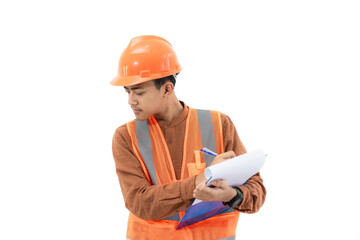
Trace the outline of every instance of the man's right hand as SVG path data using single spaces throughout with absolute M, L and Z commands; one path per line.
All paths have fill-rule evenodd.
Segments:
M 220 163 L 227 160 L 235 157 L 236 156 L 234 152 L 233 151 L 229 151 L 224 153 L 223 153 L 216 156 L 212 162 L 210 166 Z
M 229 151 L 224 153 L 223 153 L 216 156 L 212 162 L 210 166 L 220 163 L 227 160 L 235 157 L 236 156 L 234 152 L 233 151 Z M 195 181 L 195 186 L 196 186 L 201 183 L 206 182 L 207 180 L 205 177 L 204 173 L 201 174 L 196 176 Z

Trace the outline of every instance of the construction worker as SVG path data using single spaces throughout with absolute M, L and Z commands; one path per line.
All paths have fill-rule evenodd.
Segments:
M 240 212 L 249 213 L 256 213 L 265 201 L 266 191 L 259 173 L 250 178 L 245 185 L 231 187 L 224 181 L 214 181 L 212 188 L 205 186 L 206 179 L 203 173 L 206 167 L 246 152 L 233 124 L 229 117 L 222 113 L 215 111 L 193 109 L 177 99 L 174 89 L 177 75 L 181 70 L 175 53 L 171 44 L 163 38 L 155 36 L 140 36 L 132 39 L 122 54 L 119 61 L 118 75 L 111 81 L 112 85 L 123 86 L 128 95 L 128 103 L 134 112 L 136 119 L 117 128 L 113 137 L 113 154 L 117 173 L 126 207 L 130 211 L 127 230 L 127 239 L 135 240 L 158 239 L 187 239 L 192 240 L 235 239 L 236 228 Z M 177 225 L 195 198 L 206 201 L 221 201 L 230 207 L 228 211 L 180 229 L 176 230 Z M 221 155 L 215 158 L 205 155 L 200 151 L 204 146 Z

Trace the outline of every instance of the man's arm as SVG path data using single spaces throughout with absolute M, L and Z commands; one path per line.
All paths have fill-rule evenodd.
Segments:
M 121 126 L 116 131 L 113 137 L 112 149 L 115 162 L 116 170 L 119 180 L 126 207 L 127 207 L 130 212 L 142 219 L 151 220 L 161 219 L 172 215 L 179 211 L 184 211 L 190 206 L 193 199 L 193 190 L 195 186 L 195 177 L 192 177 L 185 180 L 161 186 L 150 185 L 145 176 L 140 163 L 134 154 L 131 148 L 131 141 L 125 126 Z
M 266 194 L 266 190 L 263 184 L 263 181 L 259 173 L 257 173 L 249 179 L 245 185 L 240 186 L 236 186 L 241 192 L 243 196 L 243 199 L 239 206 L 235 208 L 241 212 L 250 213 L 254 213 L 258 211 L 263 204 L 265 200 Z M 230 187 L 226 181 L 217 181 L 211 184 L 217 187 L 213 188 L 209 188 L 205 186 L 205 181 L 197 185 L 194 191 L 194 197 L 206 201 L 220 201 L 227 202 L 231 200 L 233 196 L 237 194 L 236 190 Z M 229 117 L 223 114 L 222 115 L 223 130 L 224 140 L 224 145 L 225 151 L 229 151 L 233 150 L 236 156 L 246 153 L 246 150 L 239 138 L 235 127 Z M 219 162 L 220 162 L 226 159 L 223 154 L 214 159 Z M 201 174 L 197 178 L 200 180 L 202 180 Z
M 239 186 L 235 186 L 240 189 L 243 195 L 243 201 L 237 209 L 241 212 L 250 213 L 254 213 L 258 211 L 263 204 L 265 200 L 266 196 L 266 190 L 263 184 L 263 180 L 260 175 L 260 173 L 257 173 L 248 180 L 245 185 Z M 240 139 L 238 135 L 235 127 L 230 118 L 223 114 L 222 115 L 223 123 L 224 141 L 225 151 L 233 150 L 236 156 L 246 153 L 246 150 Z
M 236 209 L 240 211 L 240 212 L 249 213 L 254 213 L 258 211 L 264 203 L 266 195 L 266 190 L 263 184 L 263 181 L 261 177 L 260 178 L 260 173 L 257 173 L 248 180 L 246 184 L 241 186 L 237 186 L 241 191 L 243 195 L 243 200 L 241 204 Z

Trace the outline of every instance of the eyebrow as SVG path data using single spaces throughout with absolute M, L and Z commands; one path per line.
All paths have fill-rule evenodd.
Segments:
M 134 87 L 124 87 L 125 90 L 135 90 L 142 89 L 145 87 L 140 87 L 136 86 Z

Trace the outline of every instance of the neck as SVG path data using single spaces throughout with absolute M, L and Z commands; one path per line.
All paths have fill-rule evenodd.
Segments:
M 177 117 L 181 114 L 183 110 L 183 106 L 182 105 L 176 97 L 174 97 L 167 103 L 162 112 L 155 115 L 154 115 L 156 119 L 157 119 L 169 122 L 176 118 Z

